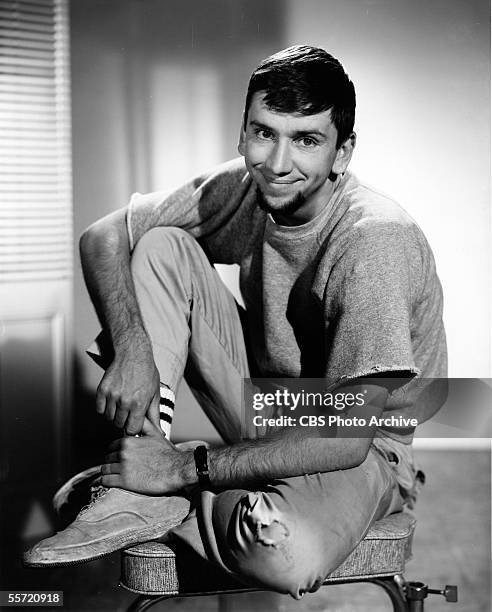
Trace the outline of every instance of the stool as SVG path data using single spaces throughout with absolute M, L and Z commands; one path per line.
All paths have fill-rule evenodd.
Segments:
M 176 554 L 169 546 L 158 542 L 146 542 L 122 551 L 120 585 L 126 589 L 140 595 L 128 610 L 132 612 L 142 612 L 163 599 L 178 597 L 259 591 L 235 580 L 222 570 L 207 562 L 191 551 Z M 422 583 L 406 583 L 402 575 L 405 563 L 411 554 L 411 544 L 416 521 L 408 513 L 400 512 L 378 521 L 372 526 L 365 537 L 342 564 L 324 580 L 323 585 L 357 582 L 370 582 L 383 588 L 392 602 L 394 612 L 418 612 L 423 610 L 423 601 L 429 592 L 443 593 L 448 601 L 456 601 L 456 587 L 447 587 L 443 592 L 429 589 Z

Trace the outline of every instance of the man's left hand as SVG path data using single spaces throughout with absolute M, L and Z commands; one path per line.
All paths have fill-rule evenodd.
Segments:
M 175 493 L 184 487 L 187 483 L 185 478 L 186 468 L 194 462 L 191 453 L 178 451 L 173 444 L 168 441 L 162 433 L 149 419 L 145 418 L 141 437 L 128 436 L 114 441 L 108 448 L 108 454 L 102 467 L 102 476 L 99 483 L 107 487 L 116 487 L 139 493 L 150 495 L 167 495 Z

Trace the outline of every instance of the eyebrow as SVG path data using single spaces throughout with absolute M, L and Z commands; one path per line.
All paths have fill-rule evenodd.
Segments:
M 325 139 L 328 137 L 325 133 L 315 129 L 309 130 L 301 130 L 297 131 L 292 135 L 296 138 L 300 138 L 308 136 L 313 136 L 315 135 Z M 262 123 L 255 120 L 251 120 L 250 125 L 258 128 L 267 130 L 275 132 L 275 129 L 267 125 Z

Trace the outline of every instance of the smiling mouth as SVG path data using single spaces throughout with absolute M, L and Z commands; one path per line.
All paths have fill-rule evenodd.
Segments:
M 276 179 L 270 180 L 264 177 L 264 183 L 262 189 L 266 196 L 275 197 L 279 196 L 282 197 L 287 197 L 294 192 L 298 190 L 298 180 L 286 180 Z
M 280 179 L 270 179 L 266 177 L 263 177 L 264 180 L 267 186 L 275 188 L 276 187 L 287 187 L 298 183 L 300 181 L 297 179 L 292 180 Z

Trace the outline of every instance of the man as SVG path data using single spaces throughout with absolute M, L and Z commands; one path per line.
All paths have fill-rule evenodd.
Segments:
M 249 84 L 239 145 L 241 157 L 198 177 L 171 194 L 134 195 L 128 207 L 98 221 L 81 236 L 81 255 L 87 286 L 112 350 L 97 396 L 97 411 L 129 434 L 111 445 L 97 482 L 108 489 L 65 530 L 28 551 L 26 561 L 32 565 L 57 564 L 90 559 L 137 541 L 163 536 L 186 545 L 247 583 L 299 596 L 314 589 L 347 557 L 375 520 L 409 505 L 415 496 L 416 477 L 411 455 L 412 426 L 371 425 L 360 436 L 327 436 L 310 428 L 280 427 L 259 438 L 241 413 L 243 379 L 256 377 L 325 379 L 327 388 L 365 396 L 364 406 L 345 406 L 345 417 L 379 416 L 385 411 L 410 423 L 427 419 L 436 409 L 421 400 L 422 379 L 446 376 L 446 352 L 442 316 L 442 294 L 430 248 L 416 223 L 393 201 L 359 182 L 347 169 L 354 149 L 355 91 L 340 63 L 322 49 L 296 45 L 265 59 L 254 72 Z M 179 450 L 161 433 L 159 404 L 173 406 L 174 395 L 183 375 L 227 444 L 215 449 Z M 238 263 L 245 313 L 241 313 L 210 263 Z M 187 511 L 184 492 L 198 483 L 202 489 L 195 508 L 180 525 L 165 524 L 167 513 L 176 521 Z

